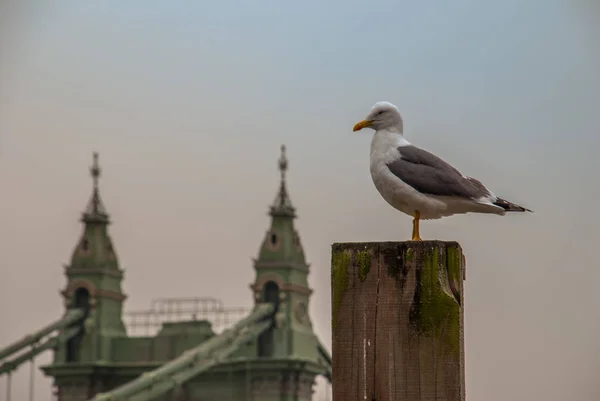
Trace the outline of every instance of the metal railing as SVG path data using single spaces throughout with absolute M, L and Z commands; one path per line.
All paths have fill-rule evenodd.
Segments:
M 210 322 L 214 331 L 218 333 L 230 327 L 251 312 L 252 308 L 248 307 L 225 307 L 222 301 L 208 297 L 190 297 L 186 298 L 166 298 L 156 299 L 152 301 L 150 309 L 146 310 L 125 312 L 123 317 L 130 336 L 155 336 L 164 323 L 170 323 L 186 321 L 195 321 L 206 320 Z

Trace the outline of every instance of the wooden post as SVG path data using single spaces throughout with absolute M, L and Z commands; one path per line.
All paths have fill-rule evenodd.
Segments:
M 339 243 L 332 245 L 332 373 L 333 401 L 465 401 L 463 324 L 463 282 L 465 275 L 465 262 L 461 247 L 457 242 L 427 241 L 414 242 Z

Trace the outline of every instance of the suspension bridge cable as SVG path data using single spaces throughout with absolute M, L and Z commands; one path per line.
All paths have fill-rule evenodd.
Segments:
M 34 392 L 35 372 L 35 360 L 33 356 L 30 361 L 30 378 L 29 383 L 29 401 L 34 401 Z M 35 345 L 31 347 L 33 352 L 35 349 Z

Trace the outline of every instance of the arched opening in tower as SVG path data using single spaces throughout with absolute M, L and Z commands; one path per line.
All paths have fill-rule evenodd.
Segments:
M 80 326 L 78 334 L 68 340 L 66 350 L 66 362 L 76 362 L 80 360 L 80 349 L 83 336 L 83 329 L 82 324 L 89 312 L 90 306 L 90 293 L 86 288 L 80 287 L 73 293 L 73 307 L 77 309 L 84 309 L 84 318 L 76 324 Z
M 272 303 L 276 311 L 279 306 L 280 298 L 279 292 L 280 292 L 278 285 L 273 281 L 269 281 L 264 284 L 263 290 L 263 302 Z
M 258 357 L 269 357 L 273 356 L 274 350 L 274 327 L 272 326 L 260 335 L 258 341 Z M 274 312 L 278 311 L 280 300 L 280 290 L 278 285 L 273 281 L 269 281 L 264 284 L 262 298 L 263 302 L 271 303 L 274 307 Z
M 90 295 L 89 291 L 85 288 L 84 287 L 80 287 L 75 291 L 74 295 L 74 299 L 73 306 L 76 308 L 83 309 L 87 312 L 89 310 L 90 302 Z

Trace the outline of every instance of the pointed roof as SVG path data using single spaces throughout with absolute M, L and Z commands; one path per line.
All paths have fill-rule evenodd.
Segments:
M 82 221 L 85 223 L 92 223 L 109 224 L 110 222 L 109 216 L 101 199 L 99 191 L 99 180 L 101 173 L 101 169 L 98 160 L 98 152 L 93 152 L 93 164 L 90 168 L 90 173 L 93 180 L 93 190 L 92 195 L 82 216 Z
M 271 223 L 270 227 L 267 231 L 259 252 L 259 257 L 255 261 L 256 265 L 269 265 L 273 263 L 281 265 L 288 265 L 292 264 L 300 266 L 306 267 L 304 252 L 299 235 L 294 226 L 294 220 L 296 216 L 296 212 L 289 195 L 286 184 L 286 174 L 288 167 L 288 161 L 285 154 L 286 147 L 282 144 L 281 149 L 281 155 L 279 159 L 278 164 L 281 176 L 279 188 L 275 199 L 270 208 Z
M 286 157 L 285 150 L 286 150 L 285 145 L 281 145 L 281 155 L 278 163 L 281 176 L 279 189 L 275 199 L 270 209 L 270 215 L 274 217 L 277 216 L 295 218 L 295 208 L 294 208 L 288 193 L 286 185 L 286 172 L 288 168 L 288 161 Z
M 87 268 L 119 269 L 119 263 L 107 227 L 110 222 L 108 214 L 100 196 L 99 189 L 99 179 L 101 171 L 98 161 L 98 153 L 93 153 L 93 164 L 90 168 L 90 173 L 93 180 L 93 191 L 85 210 L 82 214 L 81 221 L 84 225 L 82 234 L 73 252 L 70 265 L 70 269 Z

